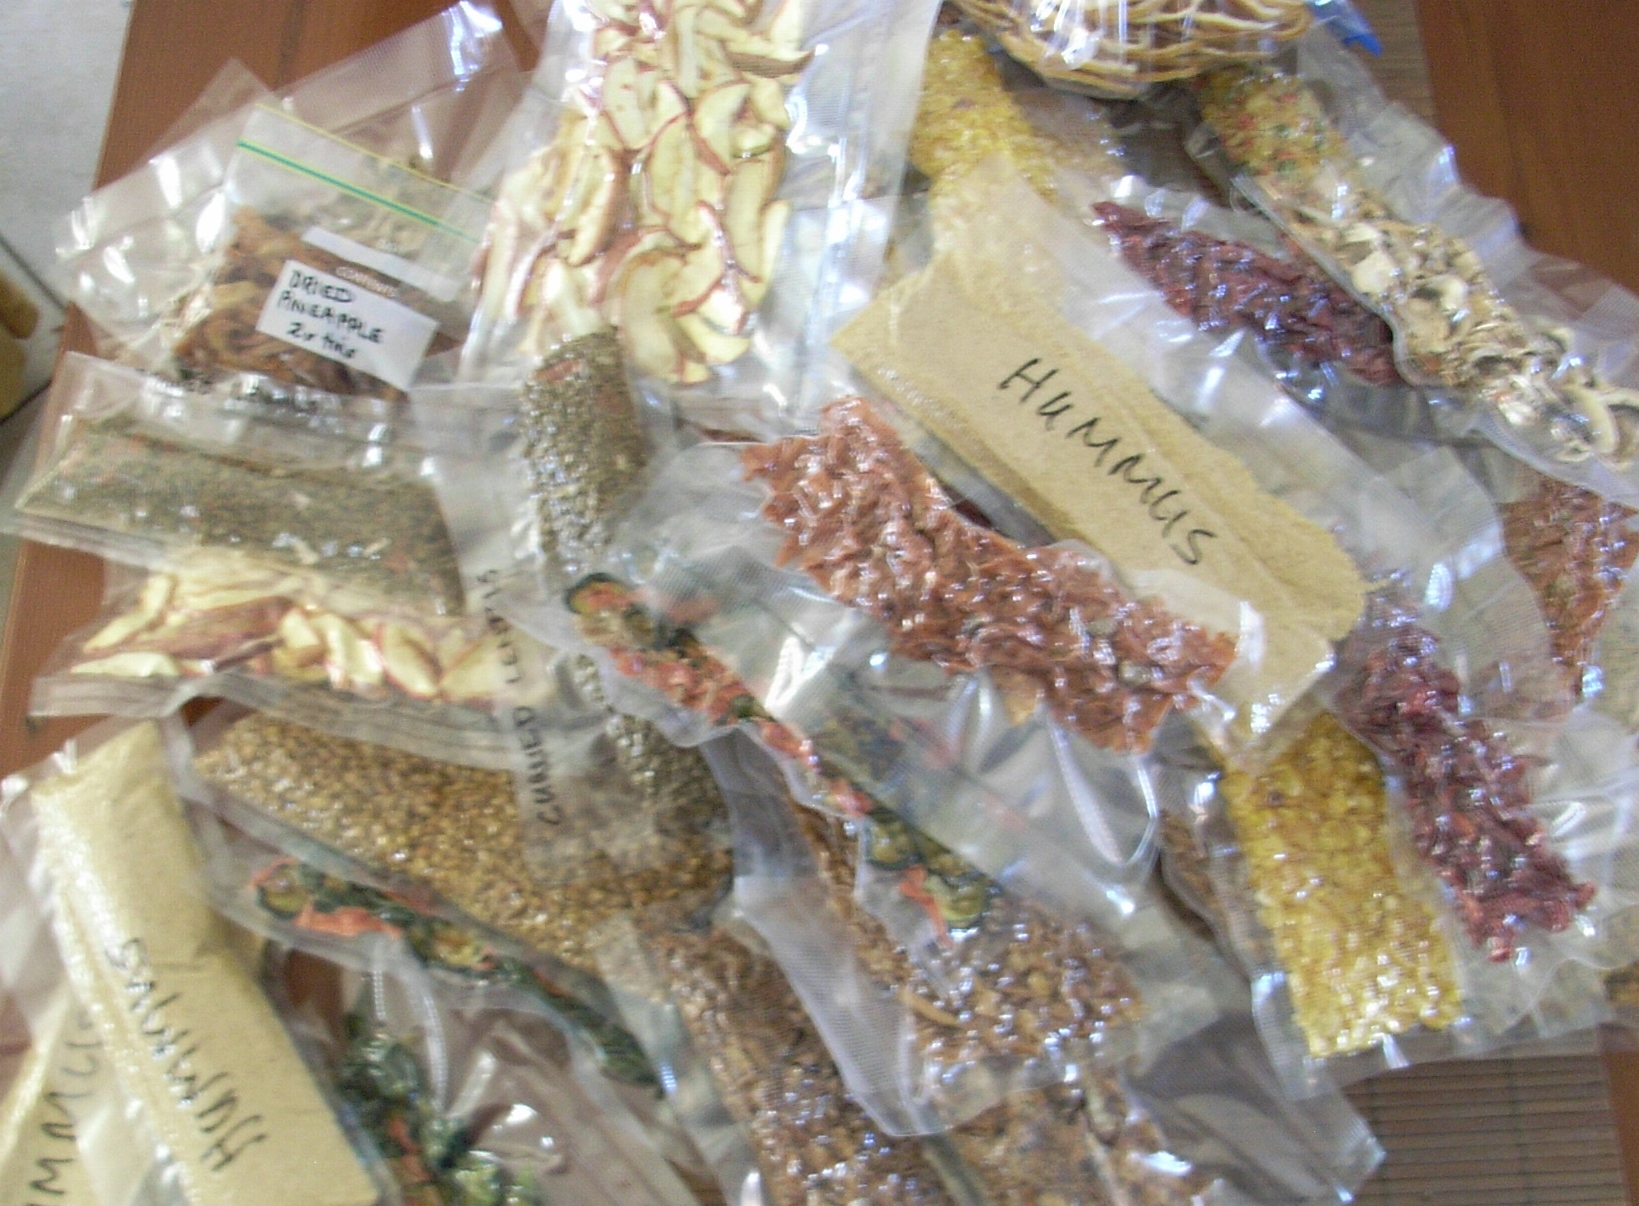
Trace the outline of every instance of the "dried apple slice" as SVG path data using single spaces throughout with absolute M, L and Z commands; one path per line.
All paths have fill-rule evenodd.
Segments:
M 718 331 L 695 312 L 677 317 L 676 322 L 679 331 L 699 353 L 698 358 L 711 365 L 724 365 L 736 360 L 750 348 L 750 338 L 738 335 L 731 335 Z
M 616 135 L 618 147 L 633 150 L 643 147 L 652 133 L 649 109 L 640 94 L 640 66 L 634 58 L 622 57 L 611 61 L 603 75 L 601 91 L 602 114 Z
M 792 123 L 786 104 L 786 89 L 775 79 L 762 76 L 751 76 L 748 81 L 750 88 L 748 99 L 751 110 L 761 120 L 781 131 L 788 130 Z
M 156 573 L 145 579 L 133 608 L 110 622 L 83 644 L 82 650 L 92 652 L 116 646 L 155 623 L 166 609 L 176 586 L 176 581 L 170 574 Z
M 600 147 L 587 158 L 593 166 L 589 170 L 595 177 L 591 183 L 591 191 L 577 217 L 569 244 L 561 258 L 571 267 L 585 264 L 605 246 L 615 227 L 624 197 L 623 181 L 624 165 L 612 151 Z
M 586 294 L 587 301 L 594 305 L 603 305 L 618 289 L 618 283 L 625 267 L 651 252 L 669 252 L 682 250 L 673 233 L 662 225 L 626 231 L 616 237 L 608 250 L 597 262 L 597 268 Z
M 770 44 L 787 54 L 800 52 L 804 44 L 807 17 L 802 0 L 780 0 L 774 14 L 764 28 L 763 35 Z
M 501 667 L 498 643 L 494 638 L 488 636 L 470 646 L 464 656 L 450 664 L 439 681 L 439 694 L 449 702 L 465 704 L 481 704 L 490 702 L 495 697 L 501 681 Z
M 324 658 L 326 645 L 323 637 L 301 608 L 292 606 L 281 619 L 275 631 L 279 644 L 276 651 L 282 655 L 285 661 L 298 665 L 310 665 L 321 662 Z
M 322 661 L 312 661 L 304 660 L 286 647 L 280 646 L 270 651 L 269 662 L 272 673 L 281 677 L 305 683 L 322 683 L 328 681 L 328 674 Z
M 430 647 L 423 636 L 402 622 L 386 621 L 377 626 L 376 641 L 387 680 L 413 698 L 426 700 L 434 697 L 438 692 L 439 674 Z
M 641 372 L 669 378 L 675 374 L 678 344 L 677 329 L 670 313 L 670 293 L 681 264 L 680 257 L 657 252 L 637 259 L 624 275 L 620 290 L 620 327 L 633 362 Z
M 702 152 L 701 159 L 708 168 L 724 174 L 729 172 L 738 158 L 734 148 L 736 123 L 750 93 L 750 85 L 742 80 L 718 85 L 700 95 L 693 114 L 694 130 Z
M 750 278 L 762 279 L 764 275 L 764 215 L 778 182 L 777 166 L 771 156 L 741 162 L 727 182 L 723 206 L 722 227 L 728 242 L 731 258 L 736 267 Z
M 325 665 L 330 674 L 330 682 L 339 689 L 350 690 L 380 686 L 385 675 L 379 651 L 354 625 L 344 618 L 330 613 L 324 613 L 314 618 L 314 626 L 325 642 Z
M 70 673 L 78 675 L 132 678 L 167 677 L 180 677 L 181 671 L 176 659 L 164 654 L 147 652 L 128 652 L 80 663 L 71 668 Z
M 714 211 L 702 202 L 698 207 L 700 226 L 708 232 L 698 245 L 688 249 L 681 258 L 680 266 L 671 286 L 671 312 L 675 317 L 697 310 L 721 284 L 727 270 L 727 261 L 722 234 Z
M 695 311 L 704 320 L 726 334 L 739 335 L 745 331 L 753 311 L 744 292 L 739 272 L 726 273 L 715 289 L 706 297 Z
M 796 77 L 813 57 L 812 50 L 786 49 L 769 36 L 746 32 L 722 43 L 728 61 L 735 67 L 750 74 L 782 80 Z
M 666 220 L 692 205 L 697 198 L 694 179 L 699 166 L 691 124 L 687 115 L 678 115 L 659 128 L 640 161 L 640 177 L 647 200 L 656 213 Z

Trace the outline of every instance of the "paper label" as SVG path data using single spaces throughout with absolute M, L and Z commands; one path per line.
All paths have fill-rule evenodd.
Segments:
M 349 281 L 294 260 L 286 260 L 263 306 L 256 330 L 376 378 L 402 390 L 407 390 L 438 328 L 437 320 Z

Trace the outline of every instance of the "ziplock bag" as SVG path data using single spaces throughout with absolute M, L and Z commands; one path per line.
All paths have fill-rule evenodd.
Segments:
M 1153 576 L 1179 584 L 1169 599 L 1215 591 L 1240 615 L 1258 619 L 1258 639 L 1241 641 L 1241 662 L 1215 690 L 1223 712 L 1200 717 L 1219 744 L 1238 750 L 1259 739 L 1331 663 L 1331 641 L 1346 633 L 1359 613 L 1366 583 L 1328 523 L 1270 490 L 1258 460 L 1219 448 L 1188 423 L 1223 377 L 1219 364 L 1176 355 L 1195 336 L 1094 237 L 995 161 L 963 177 L 934 218 L 936 253 L 929 267 L 884 291 L 836 337 L 836 347 L 925 433 L 1057 537 L 1082 540 L 1102 553 L 1128 579 Z M 950 330 L 966 333 L 953 345 Z
M 202 393 L 104 361 L 70 353 L 55 377 L 52 400 L 63 416 L 48 457 L 20 479 L 10 520 L 26 537 L 77 548 L 115 560 L 157 568 L 174 551 L 200 547 L 233 549 L 265 565 L 322 574 L 333 583 L 441 614 L 464 611 L 465 601 L 455 554 L 427 474 L 427 455 L 394 427 L 379 428 L 368 413 L 355 418 L 330 396 L 300 395 L 300 405 L 263 407 L 268 398 L 256 380 L 243 378 Z
M 167 137 L 140 168 L 89 195 L 56 225 L 57 277 L 67 297 L 83 308 L 104 340 L 103 353 L 150 365 L 158 362 L 173 337 L 179 305 L 209 279 L 213 256 L 230 224 L 231 202 L 222 187 L 234 149 L 257 103 L 272 103 L 294 118 L 371 153 L 466 187 L 482 188 L 494 178 L 485 156 L 523 89 L 524 79 L 508 46 L 498 18 L 487 4 L 467 0 L 275 94 L 262 89 L 207 90 L 188 120 L 192 128 Z
M 718 882 L 729 866 L 729 854 L 708 841 L 679 841 L 672 858 L 640 872 L 583 875 L 572 883 L 540 883 L 530 874 L 510 775 L 441 763 L 383 747 L 366 745 L 254 714 L 213 724 L 200 734 L 185 791 L 265 840 L 284 847 L 293 832 L 352 861 L 323 867 L 332 874 L 359 880 L 362 866 L 373 883 L 400 889 L 418 882 L 469 919 L 569 968 L 592 972 L 597 962 L 587 931 L 613 914 Z M 556 749 L 548 747 L 549 765 L 557 765 Z M 304 847 L 298 855 L 310 861 L 314 854 Z
M 836 1058 L 853 1095 L 892 1134 L 932 1134 L 973 1117 L 1017 1090 L 1042 1088 L 1093 1059 L 1109 1065 L 1134 1052 L 1144 1058 L 1210 1020 L 1213 971 L 1197 962 L 1198 951 L 1147 896 L 1097 915 L 1057 915 L 1001 884 L 887 809 L 841 820 L 794 804 L 773 761 L 738 739 L 714 744 L 708 752 L 736 819 L 736 902 L 770 947 Z
M 206 378 L 242 370 L 322 391 L 402 401 L 425 356 L 454 347 L 465 332 L 473 296 L 468 272 L 484 226 L 487 204 L 482 196 L 443 184 L 266 107 L 252 112 L 236 142 L 221 185 L 225 220 L 212 252 L 208 277 L 183 305 L 170 354 L 177 372 Z
M 10 824 L 7 830 L 16 847 L 0 842 L 0 998 L 25 1021 L 27 1032 L 25 1050 L 8 1077 L 0 1077 L 0 1184 L 70 1206 L 163 1206 L 178 1201 L 175 1184 L 165 1183 L 165 1163 L 118 1086 L 93 1019 L 76 1001 L 51 936 L 49 920 L 36 902 L 30 880 L 39 881 L 37 852 L 25 826 Z
M 958 7 L 989 33 L 1016 59 L 1062 86 L 1110 98 L 1130 98 L 1156 83 L 1187 78 L 1225 63 L 1264 60 L 1307 29 L 1312 15 L 1305 0 L 1116 0 L 958 0 Z
M 502 644 L 480 617 L 430 615 L 328 583 L 315 572 L 268 568 L 232 552 L 212 549 L 178 553 L 154 573 L 108 574 L 103 611 L 92 624 L 68 636 L 35 680 L 29 706 L 32 715 L 164 716 L 196 697 L 220 697 L 342 735 L 464 764 L 504 769 L 512 764 L 493 715 L 506 677 Z
M 269 1005 L 229 946 L 226 927 L 197 894 L 200 861 L 168 775 L 160 727 L 146 722 L 130 726 L 107 725 L 71 743 L 44 767 L 6 780 L 6 831 L 15 854 L 21 841 L 35 841 L 39 866 L 50 879 L 44 903 L 74 992 L 91 1017 L 124 1091 L 141 1104 L 143 1120 L 172 1159 L 178 1184 L 189 1203 L 304 1202 L 371 1206 L 379 1192 Z
M 1628 365 L 1633 355 L 1632 324 L 1639 305 L 1630 294 L 1600 280 L 1592 306 L 1531 283 L 1531 275 L 1557 276 L 1556 262 L 1524 251 L 1507 209 L 1458 188 L 1450 150 L 1420 122 L 1391 104 L 1329 39 L 1317 39 L 1309 63 L 1323 62 L 1352 127 L 1348 139 L 1309 83 L 1314 70 L 1295 75 L 1266 69 L 1221 73 L 1206 80 L 1199 92 L 1203 112 L 1235 169 L 1239 186 L 1355 294 L 1390 320 L 1403 375 L 1439 396 L 1455 430 L 1473 429 L 1537 468 L 1623 503 L 1637 498 L 1629 471 L 1639 444 L 1639 400 Z M 1409 174 L 1419 182 L 1409 190 L 1400 180 Z
M 317 1051 L 331 1082 L 383 1154 L 407 1203 L 504 1202 L 511 1206 L 545 1206 L 553 1202 L 589 1203 L 593 1206 L 689 1206 L 696 1201 L 596 1071 L 586 1049 L 542 1018 L 452 1000 L 416 966 L 381 957 L 366 973 L 341 971 L 338 989 L 343 1011 L 338 1018 L 285 1003 L 287 1019 Z
M 870 291 L 880 267 L 935 3 L 901 5 L 810 0 L 714 5 L 695 0 L 665 7 L 566 0 L 555 7 L 531 93 L 513 125 L 514 157 L 489 230 L 479 311 L 462 358 L 465 377 L 521 379 L 536 359 L 566 341 L 614 326 L 634 367 L 671 399 L 674 386 L 713 384 L 709 392 L 675 394 L 688 417 L 718 429 L 788 429 L 805 421 L 825 343 L 839 316 Z

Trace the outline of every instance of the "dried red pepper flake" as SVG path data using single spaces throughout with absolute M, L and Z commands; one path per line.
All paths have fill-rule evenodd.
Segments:
M 1386 323 L 1318 269 L 1276 258 L 1246 244 L 1215 238 L 1112 202 L 1100 202 L 1092 208 L 1115 241 L 1125 262 L 1162 292 L 1169 307 L 1207 332 L 1245 326 L 1266 346 L 1312 364 L 1338 363 L 1370 385 L 1402 384 L 1394 359 L 1392 334 Z
M 761 513 L 787 534 L 777 561 L 800 568 L 838 600 L 867 611 L 888 628 L 894 653 L 937 664 L 952 673 L 988 670 L 1012 692 L 1026 687 L 1065 723 L 1097 745 L 1117 750 L 1145 750 L 1169 709 L 1189 707 L 1220 678 L 1236 655 L 1232 639 L 1183 621 L 1152 600 L 1137 600 L 1071 549 L 1023 547 L 961 516 L 944 490 L 865 401 L 855 398 L 834 402 L 822 412 L 819 434 L 748 447 L 742 458 L 747 477 L 766 481 L 773 490 Z
M 1479 719 L 1464 716 L 1459 681 L 1439 660 L 1439 641 L 1408 613 L 1379 601 L 1369 610 L 1370 619 L 1345 642 L 1338 659 L 1349 675 L 1335 705 L 1337 715 L 1403 778 L 1415 847 L 1449 888 L 1469 939 L 1497 963 L 1511 957 L 1527 924 L 1553 932 L 1564 930 L 1596 894 L 1595 884 L 1575 882 L 1564 859 L 1549 846 L 1545 831 L 1529 810 L 1532 760 L 1514 753 L 1505 737 Z
M 1585 489 L 1552 477 L 1542 476 L 1529 494 L 1500 508 L 1506 554 L 1532 587 L 1548 627 L 1554 660 L 1568 671 L 1575 686 L 1580 686 L 1584 672 L 1592 660 L 1594 644 L 1639 553 L 1639 540 L 1628 525 L 1635 512 Z

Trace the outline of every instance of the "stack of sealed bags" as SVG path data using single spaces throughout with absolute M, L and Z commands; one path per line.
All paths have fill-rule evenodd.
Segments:
M 485 6 L 472 0 L 277 95 L 228 72 L 145 167 L 88 198 L 62 226 L 62 275 L 103 342 L 60 366 L 44 454 L 9 485 L 12 529 L 109 559 L 104 614 L 68 639 L 33 687 L 36 714 L 115 716 L 4 788 L 0 979 L 22 1055 L 4 1064 L 0 1186 L 59 1186 L 98 1203 L 1308 1203 L 1349 1201 L 1382 1155 L 1339 1087 L 1407 1062 L 1483 1054 L 1618 1019 L 1638 961 L 1639 603 L 1629 603 L 1639 432 L 1631 294 L 1525 248 L 1506 210 L 1465 190 L 1435 135 L 1384 100 L 1332 33 L 1352 15 L 1340 2 L 1069 5 L 558 0 L 527 81 Z

